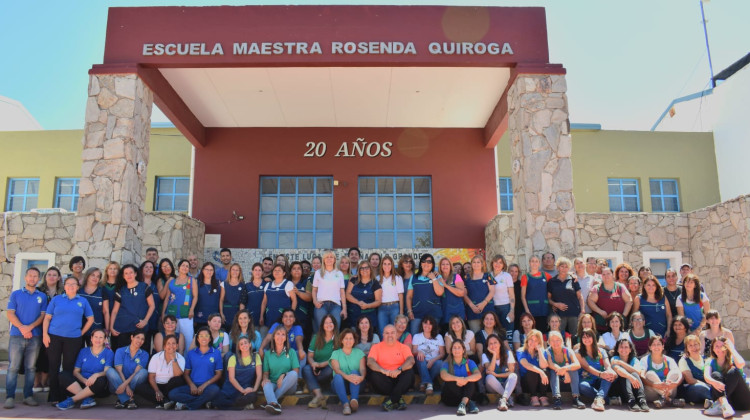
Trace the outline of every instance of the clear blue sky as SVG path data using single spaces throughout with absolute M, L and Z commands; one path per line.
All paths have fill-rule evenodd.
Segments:
M 288 1 L 264 0 L 262 4 L 436 4 L 514 6 L 546 6 L 551 62 L 563 64 L 567 69 L 568 93 L 571 123 L 599 123 L 606 129 L 648 130 L 672 99 L 709 88 L 709 71 L 698 0 L 641 0 L 619 1 L 586 0 L 510 1 L 501 0 L 363 1 Z M 111 6 L 258 4 L 226 0 L 220 2 L 180 0 L 175 1 L 51 0 L 18 1 L 4 1 L 0 9 L 0 95 L 21 101 L 45 129 L 70 129 L 83 127 L 89 68 L 103 60 L 107 10 Z M 705 5 L 714 71 L 719 72 L 750 51 L 750 0 L 713 0 Z

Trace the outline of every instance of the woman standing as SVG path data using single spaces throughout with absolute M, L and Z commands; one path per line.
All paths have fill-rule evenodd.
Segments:
M 355 347 L 359 349 L 367 356 L 373 344 L 376 344 L 380 342 L 380 337 L 374 331 L 369 319 L 365 316 L 361 316 L 357 322 L 357 327 L 355 331 L 355 336 L 356 342 Z
M 535 320 L 535 325 L 546 330 L 547 322 L 547 316 L 549 313 L 549 304 L 547 292 L 547 283 L 551 278 L 548 274 L 540 270 L 541 262 L 537 256 L 532 256 L 529 261 L 529 273 L 523 275 L 520 280 L 522 301 L 525 312 L 531 314 Z
M 451 348 L 452 343 L 455 341 L 463 343 L 466 349 L 466 353 L 468 357 L 475 358 L 476 350 L 475 334 L 470 330 L 466 328 L 466 325 L 463 320 L 457 316 L 454 316 L 449 323 L 449 329 L 444 338 L 446 348 Z
M 632 297 L 634 298 L 642 293 L 642 281 L 639 277 L 635 276 L 631 276 L 628 280 L 627 285 L 628 290 Z
M 383 291 L 380 282 L 375 280 L 370 266 L 368 262 L 364 261 L 358 264 L 357 271 L 358 275 L 352 278 L 346 289 L 346 300 L 350 303 L 348 320 L 352 320 L 352 324 L 362 316 L 367 316 L 370 321 L 371 325 L 377 325 L 377 309 L 381 304 Z
M 620 312 L 625 318 L 629 315 L 632 304 L 632 299 L 625 285 L 615 282 L 611 269 L 605 266 L 602 270 L 602 283 L 593 287 L 588 296 L 588 304 L 595 318 L 597 329 L 599 333 L 606 332 L 605 318 L 614 311 Z M 619 271 L 628 271 L 620 267 Z
M 700 281 L 697 275 L 690 273 L 683 280 L 681 295 L 677 298 L 676 305 L 678 314 L 688 318 L 690 322 L 689 334 L 699 335 L 705 325 L 706 319 L 705 315 L 710 309 L 710 303 L 706 294 L 701 291 Z
M 559 331 L 550 331 L 548 340 L 550 345 L 545 354 L 550 370 L 550 381 L 553 397 L 553 409 L 558 410 L 562 409 L 561 391 L 561 385 L 568 384 L 570 388 L 573 398 L 573 407 L 579 409 L 584 409 L 585 405 L 580 400 L 580 388 L 579 384 L 581 364 L 573 351 L 565 346 L 563 338 Z M 562 378 L 563 383 L 560 382 Z
M 656 334 L 649 329 L 645 328 L 645 319 L 641 312 L 636 311 L 631 314 L 629 322 L 631 327 L 627 334 L 629 339 L 634 345 L 637 357 L 640 358 L 646 355 L 649 351 L 650 338 Z
M 77 294 L 79 287 L 78 279 L 69 277 L 64 280 L 64 294 L 56 296 L 51 300 L 48 306 L 43 324 L 43 344 L 47 349 L 50 391 L 48 401 L 57 403 L 62 398 L 59 375 L 61 363 L 63 371 L 71 375 L 76 364 L 76 359 L 82 346 L 82 338 L 94 323 L 93 312 L 87 300 Z M 85 325 L 81 326 L 81 319 L 86 319 Z M 102 347 L 104 341 L 102 331 Z M 62 390 L 68 387 L 63 385 Z
M 153 340 L 154 344 L 153 346 L 155 352 L 160 352 L 165 350 L 164 344 L 166 339 L 169 335 L 175 335 L 177 342 L 177 350 L 180 354 L 184 353 L 186 346 L 186 340 L 183 334 L 177 331 L 178 322 L 174 315 L 165 315 L 162 321 L 162 332 L 157 332 L 154 336 Z
M 195 348 L 187 352 L 183 377 L 187 385 L 181 386 L 169 391 L 169 399 L 176 402 L 174 410 L 182 410 L 186 408 L 190 410 L 197 410 L 207 403 L 215 400 L 220 393 L 220 389 L 217 384 L 222 375 L 223 363 L 220 351 L 211 346 L 211 334 L 208 327 L 201 327 L 196 334 L 194 343 Z
M 103 282 L 101 272 L 98 268 L 92 267 L 87 270 L 83 277 L 83 284 L 79 291 L 79 295 L 88 301 L 94 316 L 94 323 L 88 333 L 84 336 L 84 340 L 87 345 L 91 344 L 89 332 L 95 329 L 104 329 L 104 314 L 105 308 L 108 309 L 108 305 L 104 305 L 102 286 Z
M 440 372 L 442 364 L 442 359 L 445 355 L 445 343 L 443 337 L 439 335 L 437 321 L 429 315 L 422 319 L 421 331 L 413 337 L 411 348 L 421 380 L 420 391 L 428 395 L 432 395 L 434 391 L 433 382 Z
M 114 349 L 130 345 L 130 336 L 134 331 L 144 329 L 148 324 L 150 318 L 155 309 L 154 301 L 151 288 L 137 279 L 137 266 L 128 263 L 121 270 L 118 279 L 115 295 L 115 303 L 112 312 L 110 330 L 113 338 L 111 345 Z
M 280 320 L 283 311 L 288 308 L 296 311 L 297 304 L 296 293 L 293 291 L 294 287 L 293 283 L 285 278 L 285 274 L 284 267 L 280 265 L 275 265 L 272 271 L 273 281 L 266 283 L 264 290 L 264 297 L 261 306 L 261 310 L 260 325 L 271 326 Z
M 135 402 L 134 398 L 134 391 L 140 384 L 145 383 L 148 378 L 147 368 L 149 356 L 148 353 L 141 348 L 145 340 L 145 333 L 142 331 L 136 331 L 131 336 L 131 342 L 129 346 L 121 347 L 115 352 L 114 361 L 114 367 L 107 370 L 106 375 L 110 392 L 115 393 L 118 399 L 115 405 L 115 409 L 137 409 L 138 407 Z
M 301 262 L 294 261 L 290 267 L 290 279 L 293 284 L 297 299 L 297 308 L 295 312 L 297 321 L 307 336 L 312 333 L 312 316 L 313 312 L 312 297 L 312 285 L 308 278 L 303 277 L 303 271 Z
M 702 405 L 707 409 L 711 399 L 711 387 L 704 382 L 704 378 L 705 360 L 700 350 L 701 344 L 699 339 L 694 335 L 688 335 L 685 340 L 686 346 L 684 355 L 679 360 L 678 365 L 683 375 L 684 381 L 682 385 L 680 394 L 685 397 L 686 402 L 693 404 Z
M 618 376 L 610 390 L 611 394 L 613 390 L 622 398 L 626 400 L 630 411 L 637 411 L 646 412 L 650 411 L 646 399 L 643 383 L 640 378 L 639 363 L 636 354 L 634 345 L 626 338 L 622 338 L 617 341 L 615 354 L 611 359 L 611 366 Z
M 373 327 L 377 326 L 379 332 L 382 336 L 383 329 L 386 325 L 394 323 L 397 316 L 404 313 L 403 309 L 404 305 L 404 285 L 403 278 L 395 272 L 394 261 L 388 254 L 382 260 L 380 267 L 380 272 L 377 278 L 382 289 L 381 304 L 377 309 L 377 323 L 371 323 Z
M 178 264 L 179 273 L 177 277 L 168 280 L 163 289 L 164 295 L 162 298 L 164 300 L 162 319 L 165 314 L 172 315 L 177 319 L 178 325 L 178 329 L 187 340 L 192 340 L 194 328 L 193 325 L 193 319 L 198 298 L 198 288 L 197 281 L 193 278 L 189 276 L 189 262 L 186 260 L 181 260 Z M 165 268 L 164 260 L 162 260 L 160 276 L 165 276 L 164 268 Z
M 638 270 L 638 277 L 641 281 L 641 283 L 645 283 L 645 280 L 650 276 L 652 276 L 652 272 L 650 267 L 645 266 L 641 266 Z
M 687 337 L 689 329 L 689 322 L 685 317 L 677 315 L 679 316 L 674 317 L 670 326 L 669 334 L 666 341 L 665 350 L 668 356 L 675 360 L 680 360 L 685 350 L 685 338 Z
M 745 361 L 735 348 L 732 342 L 723 337 L 718 337 L 711 343 L 711 358 L 707 363 L 704 370 L 704 379 L 711 387 L 712 397 L 715 401 L 715 405 L 703 412 L 709 415 L 716 415 L 721 414 L 725 419 L 735 415 L 735 409 L 742 410 L 750 410 L 750 390 L 744 376 L 743 369 L 745 365 Z
M 223 289 L 217 276 L 214 265 L 210 261 L 203 264 L 197 280 L 198 290 L 198 298 L 195 308 L 194 327 L 199 328 L 208 325 L 208 316 L 215 313 L 220 313 L 220 303 Z M 178 270 L 180 269 L 180 265 L 178 265 Z
M 453 273 L 453 269 L 450 260 L 444 257 L 440 260 L 439 267 L 440 275 L 445 289 L 442 301 L 442 307 L 443 315 L 441 320 L 440 318 L 441 327 L 447 327 L 449 321 L 454 315 L 466 319 L 466 307 L 463 299 L 466 294 L 466 289 L 462 278 L 458 273 Z
M 582 333 L 581 345 L 578 351 L 579 361 L 581 365 L 580 384 L 581 393 L 586 397 L 594 400 L 591 408 L 597 411 L 604 411 L 605 401 L 608 397 L 609 390 L 617 375 L 611 368 L 606 352 L 598 347 L 596 343 L 596 333 L 591 329 L 584 329 Z
M 47 269 L 43 276 L 43 280 L 38 288 L 47 298 L 48 305 L 52 298 L 58 295 L 65 293 L 64 290 L 61 274 L 58 268 L 53 266 Z M 49 369 L 49 359 L 46 350 L 46 346 L 42 345 L 40 349 L 36 363 L 36 368 L 35 383 L 33 388 L 33 392 L 49 392 L 49 383 L 48 379 Z
M 403 280 L 405 289 L 410 287 L 412 281 L 414 280 L 416 267 L 414 259 L 410 256 L 404 253 L 399 260 L 397 268 L 397 274 L 401 276 Z
M 525 309 L 522 300 L 522 290 L 520 282 L 521 272 L 519 264 L 510 264 L 508 268 L 508 273 L 511 277 L 513 281 L 515 301 L 514 312 L 514 319 L 513 330 L 518 330 L 520 327 L 520 317 Z M 508 331 L 508 334 L 511 334 L 511 331 Z
M 77 279 L 79 286 L 83 285 L 83 271 L 86 266 L 85 259 L 81 256 L 74 256 L 69 262 L 69 268 L 71 271 L 71 276 Z
M 446 362 L 441 368 L 441 378 L 444 383 L 441 395 L 441 400 L 448 406 L 458 406 L 457 415 L 461 416 L 467 413 L 476 414 L 480 411 L 474 400 L 477 398 L 477 383 L 482 379 L 482 375 L 474 361 L 468 358 L 465 347 L 459 342 L 454 342 L 450 347 L 451 353 Z
M 380 254 L 376 252 L 374 252 L 369 255 L 368 261 L 374 273 L 378 273 L 380 269 L 381 259 L 382 258 Z
M 471 263 L 472 269 L 471 273 L 466 280 L 466 294 L 463 298 L 467 308 L 466 312 L 469 328 L 475 332 L 481 330 L 481 319 L 484 313 L 490 311 L 494 311 L 493 297 L 495 293 L 496 282 L 493 276 L 487 272 L 486 264 L 483 258 L 477 255 L 472 258 Z
M 366 368 L 365 355 L 362 351 L 354 346 L 356 334 L 350 329 L 344 329 L 339 336 L 340 347 L 331 354 L 330 365 L 334 374 L 332 382 L 332 386 L 343 406 L 342 414 L 347 415 L 357 411 L 359 405 L 358 400 L 360 388 L 365 379 Z M 350 399 L 347 395 L 346 388 L 347 383 L 349 385 Z
M 344 277 L 345 284 L 348 285 L 349 280 L 353 276 L 352 272 L 357 270 L 352 270 L 351 261 L 348 256 L 344 255 L 340 259 L 338 263 L 338 268 L 342 273 Z
M 78 354 L 72 371 L 65 370 L 59 374 L 59 382 L 52 385 L 50 395 L 54 392 L 57 396 L 62 389 L 69 395 L 66 399 L 56 404 L 57 409 L 66 410 L 73 407 L 79 402 L 82 409 L 90 408 L 96 405 L 95 398 L 102 398 L 108 396 L 108 387 L 106 372 L 113 367 L 114 354 L 111 350 L 105 347 L 105 335 L 103 330 L 96 330 L 91 333 L 91 346 L 82 348 Z M 68 287 L 78 289 L 78 280 L 74 277 L 69 277 L 66 281 L 66 295 Z M 50 378 L 53 376 L 51 371 Z
M 117 262 L 110 261 L 107 265 L 103 273 L 104 279 L 102 293 L 103 301 L 107 302 L 107 307 L 105 311 L 103 308 L 105 333 L 109 336 L 109 328 L 111 324 L 110 316 L 114 305 L 114 300 L 117 278 L 120 271 L 120 266 Z
M 676 398 L 677 390 L 683 379 L 682 375 L 675 361 L 664 354 L 664 347 L 661 336 L 655 335 L 649 338 L 649 347 L 650 353 L 641 359 L 639 368 L 645 387 L 645 391 L 647 399 L 653 402 L 655 408 L 659 409 L 664 407 L 669 403 L 676 407 L 680 407 L 684 406 L 684 400 Z
M 531 405 L 534 407 L 545 406 L 549 406 L 549 401 L 545 394 L 549 383 L 549 379 L 546 372 L 548 365 L 544 353 L 542 332 L 534 329 L 526 335 L 524 345 L 517 352 L 516 358 L 520 365 L 519 370 L 523 392 L 531 395 Z
M 720 314 L 717 310 L 713 309 L 706 313 L 706 321 L 708 328 L 700 332 L 701 348 L 701 353 L 705 355 L 705 357 L 710 357 L 710 345 L 713 340 L 718 337 L 723 337 L 734 343 L 735 341 L 732 331 L 722 326 Z
M 556 267 L 558 274 L 547 282 L 547 296 L 549 303 L 555 312 L 560 318 L 561 323 L 560 328 L 560 332 L 570 334 L 573 342 L 576 342 L 577 326 L 578 316 L 585 314 L 585 306 L 580 285 L 569 273 L 572 264 L 570 260 L 564 257 L 559 257 L 556 263 Z
M 215 402 L 216 407 L 220 409 L 230 409 L 234 407 L 248 409 L 254 409 L 254 403 L 257 398 L 257 391 L 259 390 L 262 377 L 262 360 L 259 354 L 253 351 L 253 347 L 248 337 L 241 337 L 238 342 L 237 346 L 238 350 L 236 354 L 232 354 L 228 360 L 226 369 L 227 375 L 220 393 Z
M 167 258 L 163 258 L 159 263 L 158 268 L 157 285 L 160 291 L 160 297 L 162 301 L 166 301 L 168 296 L 169 288 L 167 287 L 170 281 L 171 280 L 175 279 L 178 275 L 175 270 L 174 266 L 171 260 Z M 178 269 L 181 264 L 181 260 L 178 264 Z M 189 261 L 188 263 L 188 274 L 189 272 Z
M 325 315 L 332 315 L 336 320 L 336 325 L 341 325 L 341 319 L 347 319 L 347 309 L 345 287 L 343 273 L 336 268 L 336 257 L 333 250 L 326 250 L 323 254 L 323 265 L 320 269 L 315 271 L 312 291 L 314 308 L 314 321 L 313 328 L 317 331 L 318 326 L 320 325 Z
M 615 278 L 616 282 L 626 287 L 627 289 L 629 279 L 635 275 L 635 272 L 631 266 L 627 263 L 624 262 L 617 265 L 614 271 Z
M 246 307 L 247 297 L 245 284 L 241 266 L 235 263 L 230 266 L 227 279 L 221 289 L 221 293 L 219 307 L 225 330 L 229 330 L 235 317 L 238 312 Z
M 262 339 L 260 333 L 254 327 L 250 313 L 244 309 L 238 312 L 233 319 L 229 333 L 230 349 L 231 353 L 236 354 L 238 350 L 237 344 L 240 338 L 247 337 L 250 342 L 252 350 L 256 351 L 261 348 Z
M 441 297 L 444 293 L 444 287 L 438 279 L 440 275 L 435 272 L 435 262 L 434 257 L 430 254 L 423 254 L 420 258 L 420 268 L 412 278 L 407 288 L 406 301 L 407 314 L 410 321 L 410 331 L 413 336 L 417 333 L 421 324 L 421 319 L 428 315 L 432 316 L 436 319 L 440 319 L 442 307 Z
M 496 283 L 493 299 L 495 311 L 499 320 L 506 332 L 512 336 L 513 324 L 515 313 L 515 305 L 516 305 L 513 281 L 512 277 L 507 271 L 507 264 L 504 255 L 496 255 L 492 260 L 492 274 Z
M 278 415 L 282 413 L 282 409 L 278 401 L 282 396 L 296 389 L 299 369 L 299 360 L 296 351 L 290 348 L 287 338 L 287 329 L 280 325 L 272 334 L 272 341 L 270 351 L 266 352 L 263 359 L 263 376 L 262 385 L 265 398 L 267 403 L 265 409 L 270 414 Z
M 140 384 L 135 390 L 137 394 L 145 398 L 155 404 L 157 408 L 168 410 L 174 407 L 175 403 L 168 398 L 169 392 L 173 389 L 185 385 L 183 374 L 185 367 L 185 360 L 183 356 L 177 352 L 178 346 L 178 341 L 177 336 L 171 334 L 166 336 L 163 341 L 163 345 L 164 349 L 155 354 L 148 363 L 148 381 Z M 176 320 L 174 324 L 176 328 Z
M 512 352 L 503 348 L 500 336 L 494 335 L 488 336 L 486 349 L 482 357 L 481 362 L 486 374 L 486 386 L 487 390 L 495 393 L 500 394 L 497 408 L 501 411 L 507 411 L 509 406 L 512 405 L 511 400 L 512 394 L 515 389 L 518 378 L 515 372 L 516 364 Z
M 254 322 L 257 322 L 262 333 L 264 329 L 267 331 L 267 329 L 262 322 L 262 316 L 261 307 L 265 295 L 264 291 L 266 283 L 263 277 L 263 269 L 261 263 L 255 263 L 252 267 L 252 279 L 246 283 L 247 308 Z
M 158 281 L 155 277 L 155 264 L 149 260 L 145 260 L 139 268 L 139 273 L 141 281 L 149 287 L 151 288 L 155 306 L 155 309 L 150 318 L 145 332 L 146 336 L 144 344 L 144 349 L 151 355 L 151 346 L 152 338 L 159 332 L 160 318 L 162 311 L 162 302 L 158 288 Z
M 672 313 L 670 305 L 668 301 L 664 296 L 664 291 L 656 278 L 652 276 L 647 276 L 643 284 L 643 291 L 637 295 L 633 295 L 634 298 L 633 311 L 640 311 L 643 315 L 645 319 L 645 327 L 650 329 L 656 333 L 663 336 L 667 333 L 667 329 L 672 320 Z
M 316 335 L 313 335 L 308 352 L 307 363 L 302 369 L 302 373 L 308 388 L 313 394 L 313 399 L 308 403 L 308 407 L 313 408 L 326 408 L 327 404 L 326 399 L 323 395 L 320 388 L 319 382 L 328 380 L 333 376 L 333 371 L 330 365 L 330 359 L 333 352 L 337 348 L 336 338 L 338 335 L 338 328 L 335 319 L 332 315 L 326 315 L 323 319 Z

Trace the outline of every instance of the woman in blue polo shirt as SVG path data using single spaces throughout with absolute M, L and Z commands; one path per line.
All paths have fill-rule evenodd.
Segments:
M 89 408 L 96 405 L 94 398 L 102 398 L 108 396 L 108 385 L 106 373 L 113 365 L 114 354 L 111 350 L 105 347 L 105 335 L 103 330 L 99 329 L 92 332 L 91 337 L 91 346 L 82 349 L 78 355 L 73 372 L 63 371 L 60 375 L 58 384 L 53 384 L 51 389 L 56 391 L 65 390 L 71 395 L 56 405 L 59 410 L 67 410 L 79 402 L 82 409 Z M 77 280 L 71 276 L 76 285 L 78 285 Z
M 479 412 L 479 408 L 473 400 L 477 398 L 477 382 L 481 380 L 482 375 L 475 362 L 467 357 L 466 349 L 462 342 L 458 341 L 454 341 L 450 348 L 450 355 L 441 368 L 441 378 L 444 383 L 441 395 L 441 399 L 446 405 L 453 406 L 458 406 L 457 415 L 461 416 L 467 413 L 475 414 Z
M 141 349 L 146 337 L 144 331 L 136 331 L 131 336 L 131 344 L 126 347 L 121 347 L 116 350 L 114 361 L 114 369 L 110 369 L 106 372 L 106 376 L 109 383 L 109 388 L 111 392 L 117 394 L 118 400 L 115 404 L 115 409 L 134 409 L 138 408 L 133 398 L 134 391 L 138 385 L 144 382 L 148 379 L 148 361 L 149 357 L 147 352 Z
M 92 309 L 94 316 L 94 323 L 88 333 L 96 329 L 105 329 L 104 321 L 105 319 L 104 314 L 106 310 L 108 314 L 108 305 L 103 305 L 103 284 L 104 282 L 101 271 L 95 267 L 87 269 L 83 277 L 83 283 L 79 291 L 79 295 L 87 300 Z M 86 343 L 90 346 L 90 334 L 87 333 L 84 337 Z
M 211 347 L 212 336 L 208 327 L 201 327 L 195 337 L 195 348 L 187 352 L 184 376 L 187 385 L 176 388 L 169 392 L 169 399 L 176 402 L 175 411 L 184 409 L 195 410 L 207 403 L 216 399 L 220 392 L 220 388 L 217 384 L 222 375 L 223 365 L 221 351 Z
M 199 328 L 208 325 L 209 315 L 216 313 L 220 313 L 220 304 L 222 292 L 222 287 L 219 280 L 216 276 L 215 268 L 211 262 L 205 262 L 197 278 L 198 288 L 198 301 L 196 305 L 194 321 L 195 328 Z
M 73 277 L 67 277 L 64 282 L 65 294 L 55 296 L 48 305 L 43 325 L 43 343 L 47 350 L 49 365 L 49 374 L 50 392 L 47 401 L 54 402 L 61 402 L 61 397 L 58 377 L 61 364 L 64 372 L 71 373 L 75 366 L 76 358 L 82 346 L 82 336 L 90 329 L 94 322 L 93 310 L 87 300 L 77 294 L 79 287 L 78 280 Z M 81 327 L 82 318 L 86 318 L 85 324 Z
M 441 297 L 444 293 L 444 287 L 440 276 L 435 270 L 435 262 L 434 257 L 430 254 L 423 254 L 420 258 L 420 268 L 407 286 L 406 300 L 407 314 L 410 321 L 410 332 L 413 336 L 417 334 L 421 325 L 421 319 L 427 315 L 431 315 L 436 319 L 441 319 L 442 311 L 442 304 Z
M 153 289 L 144 283 L 139 282 L 136 265 L 128 264 L 123 266 L 119 273 L 115 293 L 115 301 L 111 316 L 111 325 L 110 330 L 113 337 L 110 344 L 113 349 L 130 346 L 130 336 L 134 331 L 146 328 L 150 318 L 155 309 L 153 294 Z

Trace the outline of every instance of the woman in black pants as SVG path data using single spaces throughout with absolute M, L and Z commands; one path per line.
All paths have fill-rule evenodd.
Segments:
M 711 344 L 711 356 L 704 369 L 704 381 L 711 386 L 711 393 L 714 404 L 703 412 L 708 415 L 722 415 L 725 419 L 735 415 L 735 409 L 742 410 L 750 410 L 750 390 L 742 372 L 746 362 L 735 348 L 733 343 L 724 337 L 716 337 Z
M 618 378 L 614 382 L 610 392 L 610 396 L 616 394 L 626 402 L 631 411 L 639 411 L 646 412 L 650 411 L 645 396 L 645 389 L 637 367 L 638 361 L 635 348 L 632 342 L 627 338 L 622 338 L 616 342 L 614 349 L 615 353 L 610 360 L 613 370 L 618 374 Z
M 185 366 L 185 358 L 177 352 L 178 344 L 177 336 L 173 335 L 167 335 L 164 339 L 164 350 L 154 355 L 149 362 L 148 371 L 148 381 L 140 384 L 136 387 L 135 392 L 139 395 L 156 404 L 156 408 L 170 409 L 174 407 L 174 402 L 169 400 L 168 396 L 170 391 L 175 388 L 185 385 L 185 381 L 183 377 L 183 373 Z
M 441 378 L 444 383 L 441 395 L 441 399 L 446 405 L 453 406 L 458 406 L 457 415 L 461 416 L 467 413 L 475 414 L 479 412 L 479 408 L 474 401 L 479 395 L 477 392 L 477 382 L 482 379 L 482 375 L 474 361 L 468 358 L 464 344 L 459 341 L 454 341 L 451 346 L 450 353 L 441 369 Z

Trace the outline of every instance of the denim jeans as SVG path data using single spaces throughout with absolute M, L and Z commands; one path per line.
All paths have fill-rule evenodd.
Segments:
M 702 381 L 699 381 L 692 385 L 684 385 L 680 387 L 681 392 L 687 402 L 702 405 L 705 399 L 711 399 L 711 387 Z
M 421 318 L 416 318 L 416 316 L 413 320 L 409 321 L 409 331 L 412 335 L 413 336 L 419 333 L 420 328 L 422 320 Z
M 196 410 L 201 408 L 205 403 L 214 401 L 220 394 L 220 388 L 215 383 L 206 387 L 200 395 L 193 395 L 191 394 L 189 385 L 185 385 L 174 389 L 169 393 L 169 399 L 186 405 L 189 410 Z
M 6 398 L 15 398 L 18 374 L 22 361 L 24 364 L 25 373 L 24 384 L 24 398 L 33 397 L 33 389 L 37 357 L 41 347 L 41 336 L 34 336 L 29 339 L 19 336 L 9 336 L 9 365 L 6 378 Z
M 420 376 L 420 380 L 421 384 L 432 384 L 435 378 L 440 374 L 440 370 L 442 366 L 442 360 L 436 360 L 429 369 L 427 368 L 428 360 L 421 361 L 417 360 L 416 363 L 418 372 Z
M 106 372 L 110 392 L 116 395 L 116 389 L 124 382 L 115 368 L 111 367 Z M 141 368 L 135 375 L 129 384 L 129 388 L 134 391 L 139 384 L 147 381 L 148 377 L 148 370 Z M 117 394 L 118 400 L 122 403 L 127 402 L 130 398 L 125 391 L 121 394 Z
M 606 401 L 612 382 L 600 378 L 596 378 L 594 381 L 590 382 L 584 381 L 580 381 L 579 386 L 582 395 L 590 399 L 594 399 L 598 397 L 604 398 Z
M 334 375 L 332 382 L 332 387 L 342 404 L 348 404 L 352 400 L 358 400 L 360 389 L 362 383 L 356 385 L 346 380 L 340 375 Z M 346 387 L 348 383 L 350 393 L 351 395 L 351 399 L 347 397 Z M 361 374 L 357 371 L 353 371 L 352 374 L 359 375 Z
M 550 369 L 550 384 L 552 391 L 553 397 L 561 397 L 560 387 L 561 389 L 561 383 L 564 384 L 564 377 L 559 377 L 555 371 Z M 570 387 L 572 395 L 580 396 L 579 375 L 579 371 L 569 371 L 568 374 L 570 378 Z
M 399 315 L 399 303 L 389 305 L 381 305 L 378 309 L 377 315 L 378 317 L 378 325 L 380 337 L 383 337 L 383 330 L 385 326 L 390 324 L 394 326 L 397 315 Z
M 297 372 L 292 370 L 286 373 L 282 381 L 281 387 L 277 386 L 276 382 L 270 382 L 263 386 L 263 392 L 267 403 L 278 403 L 279 398 L 288 393 L 293 393 L 296 389 L 298 376 Z
M 500 320 L 501 324 L 506 331 L 506 335 L 509 340 L 512 340 L 513 328 L 513 322 L 508 322 L 507 317 L 512 309 L 510 303 L 502 305 L 495 305 L 494 308 L 496 313 Z
M 317 333 L 321 322 L 324 317 L 329 314 L 333 316 L 336 320 L 338 328 L 341 329 L 341 314 L 342 306 L 332 301 L 323 301 L 321 308 L 314 308 L 314 316 L 313 331 Z
M 302 370 L 302 374 L 306 384 L 309 390 L 321 389 L 319 382 L 328 380 L 333 376 L 333 371 L 330 365 L 327 366 L 321 369 L 318 375 L 314 375 L 313 368 L 307 363 Z

